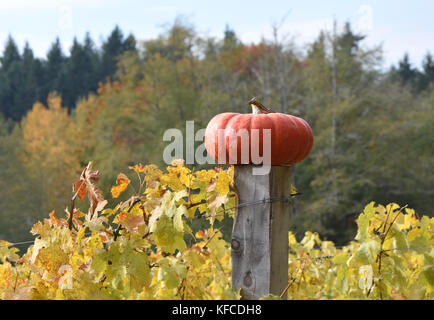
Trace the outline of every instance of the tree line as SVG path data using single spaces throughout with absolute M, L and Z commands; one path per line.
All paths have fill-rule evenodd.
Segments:
M 243 43 L 232 28 L 227 27 L 222 39 L 202 36 L 188 23 L 177 20 L 157 38 L 145 41 L 132 50 L 126 50 L 111 62 L 112 76 L 104 81 L 95 82 L 93 92 L 73 97 L 67 95 L 71 87 L 49 91 L 45 100 L 33 101 L 31 109 L 20 117 L 0 120 L 0 165 L 2 169 L 0 180 L 0 238 L 23 240 L 31 224 L 55 208 L 58 217 L 70 201 L 72 183 L 90 160 L 101 173 L 100 185 L 107 198 L 119 172 L 128 173 L 128 166 L 137 163 L 154 163 L 164 168 L 162 153 L 167 144 L 162 138 L 164 131 L 170 128 L 185 129 L 185 120 L 195 120 L 195 130 L 205 127 L 212 116 L 222 112 L 251 112 L 247 102 L 255 95 L 270 109 L 303 117 L 311 125 L 314 135 L 314 145 L 311 156 L 293 168 L 293 183 L 301 194 L 292 204 L 291 229 L 301 238 L 305 230 L 315 231 L 340 245 L 354 237 L 356 218 L 368 202 L 407 204 L 422 214 L 430 215 L 434 204 L 433 150 L 434 140 L 434 105 L 432 56 L 427 53 L 422 70 L 414 71 L 407 57 L 393 69 L 383 71 L 381 46 L 366 48 L 363 44 L 365 36 L 354 32 L 348 23 L 340 26 L 336 23 L 332 30 L 323 30 L 305 51 L 283 36 L 277 27 L 273 25 L 273 37 L 254 44 Z M 222 231 L 230 232 L 230 220 Z
M 117 59 L 124 51 L 136 51 L 136 38 L 131 34 L 125 38 L 120 28 L 117 25 L 99 49 L 97 48 L 89 33 L 86 34 L 82 44 L 75 37 L 68 57 L 63 53 L 59 37 L 52 43 L 45 59 L 36 58 L 27 42 L 21 54 L 11 34 L 7 39 L 4 50 L 0 59 L 0 111 L 7 118 L 19 121 L 32 106 L 35 101 L 46 101 L 49 93 L 55 91 L 61 95 L 64 103 L 70 112 L 79 100 L 90 93 L 95 93 L 99 82 L 115 76 Z M 425 90 L 434 79 L 434 63 L 433 56 L 428 52 L 422 62 L 422 70 L 412 66 L 407 52 L 397 66 L 391 65 L 390 72 L 395 81 L 411 85 L 413 89 L 419 92 Z M 225 32 L 225 42 L 233 40 L 236 34 L 228 26 Z M 357 42 L 363 40 L 364 36 L 359 36 L 352 39 Z M 354 36 L 348 33 L 349 37 Z
M 0 112 L 7 118 L 18 121 L 30 110 L 36 101 L 46 101 L 49 93 L 55 91 L 62 95 L 63 100 L 69 111 L 73 109 L 77 101 L 88 94 L 96 91 L 99 82 L 111 77 L 115 74 L 117 59 L 123 52 L 136 50 L 136 41 L 133 35 L 125 36 L 117 25 L 98 49 L 88 32 L 81 43 L 75 37 L 68 56 L 63 52 L 59 37 L 52 43 L 48 51 L 45 59 L 35 57 L 30 46 L 27 41 L 21 53 L 11 34 L 5 44 L 4 50 L 0 58 Z

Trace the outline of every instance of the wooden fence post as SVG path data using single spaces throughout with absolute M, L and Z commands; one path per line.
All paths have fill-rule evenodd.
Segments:
M 233 287 L 242 289 L 242 299 L 253 300 L 258 299 L 265 295 L 270 294 L 280 295 L 284 290 L 288 281 L 288 253 L 289 249 L 288 240 L 290 206 L 291 166 L 272 166 L 268 175 L 253 175 L 252 170 L 255 165 L 235 165 L 234 182 L 238 197 L 238 204 L 264 200 L 264 203 L 242 206 L 238 208 L 234 221 L 231 244 L 232 252 L 232 283 Z

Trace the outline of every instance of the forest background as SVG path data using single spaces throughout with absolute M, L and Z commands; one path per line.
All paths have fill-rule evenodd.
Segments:
M 291 230 L 300 238 L 306 230 L 319 232 L 321 237 L 342 245 L 354 237 L 356 228 L 355 219 L 368 202 L 407 204 L 421 215 L 431 216 L 434 205 L 434 56 L 428 52 L 417 69 L 406 54 L 397 65 L 385 69 L 381 46 L 368 47 L 365 36 L 354 31 L 349 23 L 335 23 L 333 30 L 324 30 L 303 50 L 290 39 L 281 34 L 278 25 L 273 26 L 273 37 L 255 44 L 243 43 L 234 30 L 227 26 L 221 39 L 200 35 L 194 26 L 182 19 L 177 19 L 156 38 L 142 41 L 116 27 L 98 48 L 88 33 L 82 41 L 75 39 L 68 54 L 63 52 L 59 39 L 54 41 L 45 58 L 37 58 L 28 44 L 21 51 L 10 34 L 0 58 L 0 239 L 15 241 L 29 240 L 31 226 L 54 209 L 59 217 L 70 203 L 73 183 L 90 160 L 101 173 L 101 188 L 106 198 L 111 199 L 110 190 L 120 172 L 127 173 L 128 165 L 154 163 L 163 168 L 164 131 L 170 128 L 185 130 L 185 121 L 194 120 L 196 130 L 203 128 L 214 115 L 223 112 L 250 112 L 247 102 L 255 96 L 272 109 L 304 118 L 312 127 L 315 139 L 311 155 L 303 162 L 294 166 L 292 182 L 301 194 L 292 203 Z M 230 238 L 232 220 L 226 218 L 223 222 L 224 237 Z

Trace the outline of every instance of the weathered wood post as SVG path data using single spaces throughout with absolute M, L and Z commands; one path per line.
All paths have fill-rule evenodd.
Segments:
M 232 249 L 232 285 L 236 288 L 241 288 L 243 299 L 257 299 L 268 294 L 280 295 L 284 290 L 288 281 L 288 239 L 290 206 L 291 166 L 272 166 L 268 175 L 253 175 L 252 170 L 255 165 L 235 165 L 234 178 L 234 183 L 238 196 L 238 204 L 253 202 L 254 204 L 239 207 L 234 220 L 231 245 Z M 256 204 L 259 200 L 264 202 Z
M 268 294 L 281 295 L 288 283 L 288 243 L 291 179 L 291 165 L 302 161 L 308 156 L 313 146 L 313 137 L 311 129 L 305 120 L 294 116 L 274 112 L 261 104 L 257 99 L 253 98 L 248 102 L 252 107 L 252 114 L 224 113 L 216 115 L 208 124 L 205 133 L 205 147 L 210 156 L 222 164 L 234 164 L 234 183 L 238 197 L 238 203 L 233 226 L 231 246 L 232 250 L 232 286 L 242 290 L 243 299 L 258 299 Z M 268 174 L 251 163 L 262 163 L 258 161 L 259 153 L 263 155 L 262 164 L 271 165 Z

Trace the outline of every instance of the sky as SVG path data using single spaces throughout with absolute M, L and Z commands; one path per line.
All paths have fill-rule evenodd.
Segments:
M 278 26 L 281 38 L 292 39 L 302 48 L 315 39 L 322 29 L 332 30 L 334 18 L 341 28 L 347 20 L 351 23 L 355 31 L 367 35 L 365 46 L 370 47 L 382 45 L 385 67 L 395 64 L 402 58 L 405 52 L 409 53 L 413 66 L 420 67 L 424 55 L 429 51 L 434 54 L 434 1 L 428 0 L 395 1 L 389 0 L 329 0 L 325 1 L 315 0 L 229 0 L 210 1 L 190 0 L 121 0 L 0 0 L 0 51 L 2 53 L 7 36 L 11 34 L 22 50 L 27 40 L 37 57 L 44 57 L 54 39 L 59 36 L 65 52 L 69 52 L 74 36 L 82 41 L 87 31 L 98 45 L 106 38 L 117 24 L 125 34 L 133 33 L 138 41 L 155 38 L 165 30 L 178 17 L 182 17 L 192 25 L 199 34 L 221 38 L 227 24 L 244 43 L 258 43 L 262 37 L 272 39 L 272 25 Z

